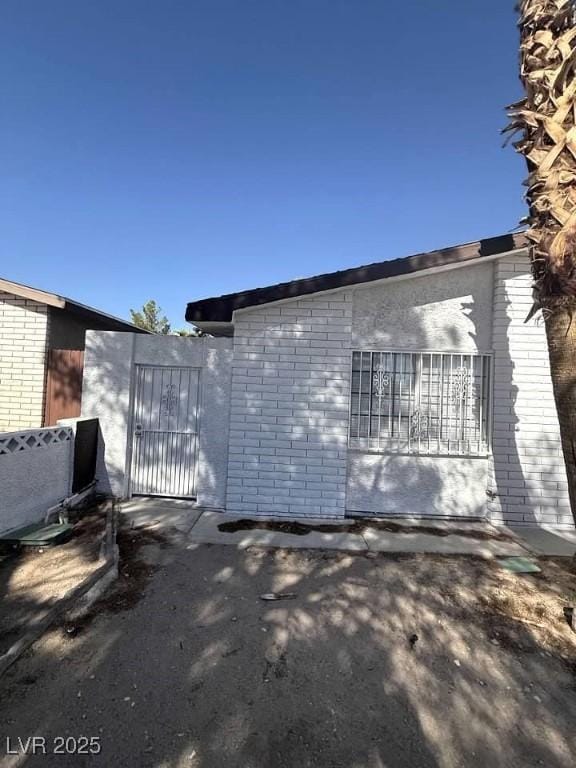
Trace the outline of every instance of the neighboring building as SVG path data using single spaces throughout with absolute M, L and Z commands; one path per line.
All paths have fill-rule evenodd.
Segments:
M 524 321 L 532 305 L 530 264 L 524 235 L 496 237 L 438 251 L 192 303 L 187 308 L 186 319 L 219 338 L 185 339 L 136 338 L 130 334 L 88 334 L 83 416 L 99 416 L 105 447 L 99 470 L 100 488 L 122 495 L 149 494 L 197 498 L 197 503 L 248 516 L 341 517 L 350 514 L 465 517 L 524 525 L 545 524 L 572 526 L 556 411 L 552 393 L 545 336 L 541 320 Z
M 87 329 L 141 332 L 134 325 L 63 297 L 0 278 L 0 431 L 4 431 L 53 425 L 60 418 L 79 416 L 80 410 L 85 333 Z

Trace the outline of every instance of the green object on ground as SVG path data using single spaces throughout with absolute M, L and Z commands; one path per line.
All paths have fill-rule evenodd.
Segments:
M 504 569 L 514 573 L 536 573 L 541 572 L 541 568 L 537 564 L 535 560 L 522 557 L 509 557 L 507 558 L 503 558 L 498 561 Z
M 59 523 L 49 524 L 38 523 L 10 531 L 0 536 L 0 543 L 22 546 L 47 547 L 63 543 L 71 537 L 73 526 L 67 523 L 63 524 Z

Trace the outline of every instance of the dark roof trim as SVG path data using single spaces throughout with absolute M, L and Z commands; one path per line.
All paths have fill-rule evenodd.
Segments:
M 65 297 L 65 309 L 88 318 L 99 322 L 103 325 L 108 326 L 107 330 L 137 333 L 150 334 L 153 332 L 140 328 L 134 324 L 117 317 L 72 300 Z
M 191 323 L 212 322 L 231 322 L 233 311 L 241 309 L 362 283 L 410 274 L 425 270 L 471 261 L 512 251 L 527 246 L 528 242 L 523 233 L 500 236 L 389 261 L 381 262 L 350 269 L 292 281 L 275 285 L 188 303 L 186 313 L 186 320 Z

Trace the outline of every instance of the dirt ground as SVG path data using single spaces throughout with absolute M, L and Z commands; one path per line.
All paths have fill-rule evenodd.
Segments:
M 101 542 L 106 523 L 106 514 L 97 506 L 78 512 L 71 539 L 64 544 L 48 548 L 28 548 L 1 560 L 0 568 L 0 654 L 5 652 L 19 636 L 23 625 L 41 615 L 68 591 L 78 585 L 97 568 Z
M 528 766 L 571 767 L 576 763 L 576 638 L 565 619 L 563 610 L 576 602 L 576 580 L 567 560 L 542 560 L 542 574 L 517 576 L 501 570 L 496 563 L 468 557 L 363 555 L 333 552 L 239 549 L 217 545 L 186 546 L 165 542 L 157 532 L 121 531 L 122 568 L 118 585 L 83 623 L 65 624 L 46 635 L 0 681 L 0 733 L 17 753 L 17 737 L 44 736 L 47 754 L 3 756 L 1 766 L 94 766 L 228 768 L 304 768 L 311 766 L 354 768 Z M 53 754 L 55 737 L 96 736 L 102 752 L 92 756 Z M 294 593 L 294 598 L 270 602 L 260 599 L 265 593 Z

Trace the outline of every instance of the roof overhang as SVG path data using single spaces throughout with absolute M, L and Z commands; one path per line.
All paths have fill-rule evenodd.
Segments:
M 38 302 L 59 309 L 71 311 L 102 323 L 109 324 L 111 330 L 130 332 L 146 333 L 150 332 L 140 328 L 129 322 L 91 307 L 62 296 L 4 279 L 0 278 L 0 291 L 6 292 L 16 296 Z
M 62 297 L 52 293 L 47 292 L 7 280 L 0 278 L 0 291 L 4 292 L 59 308 L 64 308 L 66 304 L 66 300 Z
M 275 302 L 380 280 L 415 276 L 420 273 L 442 271 L 447 268 L 465 265 L 483 259 L 488 260 L 528 246 L 528 241 L 523 233 L 499 236 L 394 260 L 381 262 L 312 277 L 189 303 L 186 310 L 186 320 L 214 335 L 233 335 L 233 313 L 238 310 L 245 309 Z
M 113 330 L 121 332 L 128 332 L 149 334 L 153 332 L 141 328 L 129 322 L 117 317 L 80 303 L 66 298 L 64 310 L 65 309 L 83 317 L 109 326 L 108 330 Z

